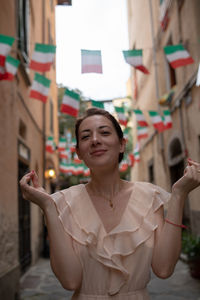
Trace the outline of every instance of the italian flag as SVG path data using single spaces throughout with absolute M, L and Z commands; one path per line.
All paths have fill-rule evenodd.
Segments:
M 82 163 L 82 159 L 81 161 L 76 153 L 75 152 L 74 158 L 74 162 L 77 164 L 81 164 Z
M 50 70 L 51 65 L 53 62 L 56 50 L 56 46 L 47 44 L 42 44 L 36 43 L 35 46 L 31 61 L 29 67 L 30 68 L 35 71 L 41 72 L 45 72 Z
M 148 131 L 147 127 L 143 127 L 137 126 L 137 136 L 138 140 L 145 138 L 149 137 L 148 136 Z
M 90 175 L 90 169 L 84 165 L 83 164 L 83 169 L 84 169 L 83 173 L 85 177 L 89 177 Z
M 99 109 L 104 109 L 104 103 L 102 101 L 98 101 L 92 100 L 91 99 L 92 107 L 101 108 Z
M 102 68 L 101 51 L 99 50 L 81 50 L 82 69 L 81 73 L 102 73 Z
M 66 148 L 67 141 L 65 137 L 61 137 L 59 138 L 58 149 L 59 153 L 60 152 L 65 150 Z
M 76 151 L 76 138 L 75 140 L 73 137 L 72 142 L 70 146 L 70 150 L 72 154 L 73 153 Z
M 128 136 L 130 128 L 126 127 L 123 132 L 123 135 L 126 141 L 127 143 L 128 141 L 129 136 Z
M 55 147 L 54 138 L 51 136 L 49 136 L 46 141 L 46 151 L 50 153 L 53 153 L 55 149 Z
M 128 155 L 129 161 L 129 166 L 132 167 L 134 166 L 134 159 L 135 161 L 134 154 L 133 153 L 129 153 Z
M 164 110 L 163 113 L 164 118 L 164 122 L 165 130 L 168 129 L 172 128 L 172 124 L 173 126 L 172 121 L 171 115 L 169 110 Z
M 0 66 L 3 67 L 5 66 L 6 57 L 7 57 L 10 51 L 12 46 L 15 39 L 15 38 L 9 36 L 3 35 L 0 34 Z
M 159 112 L 153 111 L 149 111 L 149 115 L 153 124 L 154 128 L 158 130 L 160 132 L 164 131 L 165 130 L 164 125 L 164 124 L 161 117 L 158 113 Z
M 5 64 L 6 68 L 5 79 L 8 80 L 13 80 L 14 76 L 16 75 L 17 71 L 20 61 L 10 56 L 7 56 L 6 58 L 6 62 Z
M 125 114 L 124 108 L 122 107 L 118 107 L 116 106 L 114 107 L 116 112 L 118 116 L 119 123 L 122 125 L 126 126 L 128 122 L 127 118 Z
M 70 164 L 65 163 L 61 162 L 59 168 L 61 173 L 66 173 L 64 174 L 68 173 L 72 173 L 72 168 Z
M 136 119 L 139 126 L 143 127 L 148 126 L 148 124 L 145 119 L 143 114 L 142 111 L 137 109 L 138 110 L 133 110 L 136 116 Z
M 65 149 L 59 153 L 59 157 L 62 159 L 69 159 L 70 155 L 69 154 L 69 150 Z
M 175 69 L 176 68 L 190 64 L 194 63 L 194 61 L 193 59 L 184 47 L 180 44 L 176 45 L 171 45 L 164 47 L 164 51 L 166 55 L 167 59 L 171 66 L 171 67 Z
M 60 111 L 63 113 L 70 115 L 74 117 L 77 117 L 80 105 L 80 95 L 74 92 L 67 89 L 66 89 L 64 94 Z
M 120 172 L 124 172 L 128 169 L 129 165 L 127 159 L 126 158 L 122 160 L 119 166 L 119 170 Z
M 131 50 L 123 51 L 124 58 L 127 63 L 146 74 L 149 74 L 149 72 L 145 66 L 143 65 L 142 58 L 142 49 L 135 49 Z
M 35 73 L 34 79 L 32 85 L 30 92 L 30 98 L 33 98 L 41 101 L 45 103 L 46 103 L 48 97 L 49 89 L 51 81 L 42 75 L 38 74 L 40 73 Z
M 134 155 L 135 162 L 139 162 L 140 160 L 139 144 L 136 144 L 136 146 L 133 153 Z

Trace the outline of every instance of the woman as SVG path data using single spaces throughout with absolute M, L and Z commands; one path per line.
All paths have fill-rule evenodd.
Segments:
M 200 185 L 200 164 L 190 160 L 182 178 L 173 185 L 171 195 L 159 187 L 145 182 L 128 182 L 120 179 L 118 164 L 122 159 L 125 148 L 125 142 L 121 128 L 115 118 L 106 111 L 94 108 L 88 110 L 85 117 L 77 121 L 76 128 L 77 145 L 76 150 L 78 155 L 90 169 L 91 179 L 87 185 L 80 184 L 58 192 L 50 196 L 38 185 L 38 178 L 34 171 L 26 175 L 21 179 L 20 183 L 24 198 L 38 205 L 43 210 L 46 221 L 50 243 L 50 258 L 52 269 L 64 288 L 75 291 L 72 299 L 84 300 L 89 299 L 124 299 L 144 300 L 149 299 L 146 287 L 150 277 L 150 267 L 159 278 L 167 278 L 172 274 L 180 254 L 182 221 L 184 202 L 189 192 Z M 169 201 L 166 219 L 164 220 L 163 205 Z M 28 185 L 31 180 L 34 186 Z

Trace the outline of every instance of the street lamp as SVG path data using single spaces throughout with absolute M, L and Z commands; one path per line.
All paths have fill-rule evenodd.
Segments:
M 55 174 L 55 170 L 52 168 L 47 168 L 49 169 L 45 170 L 45 178 L 47 179 L 51 179 L 56 178 Z

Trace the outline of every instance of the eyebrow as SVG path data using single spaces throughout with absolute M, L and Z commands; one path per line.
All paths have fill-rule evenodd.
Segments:
M 99 126 L 98 129 L 108 128 L 111 129 L 111 127 L 107 125 L 101 125 L 103 126 Z M 89 129 L 85 129 L 81 131 L 81 133 L 88 132 L 92 131 Z

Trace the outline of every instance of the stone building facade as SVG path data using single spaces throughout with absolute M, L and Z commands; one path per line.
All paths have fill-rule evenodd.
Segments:
M 143 63 L 151 74 L 146 75 L 140 71 L 132 68 L 131 73 L 131 81 L 133 101 L 133 108 L 142 110 L 146 119 L 149 123 L 148 132 L 148 138 L 142 139 L 140 143 L 140 163 L 136 163 L 132 171 L 132 180 L 140 180 L 149 181 L 158 185 L 170 191 L 172 185 L 183 173 L 183 171 L 187 164 L 187 157 L 200 161 L 200 87 L 196 86 L 197 72 L 199 64 L 200 42 L 199 44 L 200 30 L 199 22 L 200 4 L 199 0 L 165 0 L 161 1 L 157 0 L 127 0 L 129 40 L 129 49 L 143 49 Z M 180 67 L 176 69 L 172 69 L 166 59 L 163 48 L 168 45 L 175 45 L 182 44 L 192 56 L 194 63 L 186 66 Z M 184 221 L 189 223 L 194 233 L 200 235 L 200 212 L 199 189 L 195 189 L 189 196 L 186 203 L 184 214 Z M 173 125 L 172 129 L 159 133 L 155 131 L 149 118 L 148 111 L 153 110 L 158 112 L 162 115 L 163 109 L 169 109 L 173 120 Z M 166 106 L 160 105 L 159 101 L 165 93 L 168 93 L 175 85 L 175 92 L 171 100 Z M 133 113 L 134 135 L 134 144 L 137 144 L 136 119 Z
M 0 201 L 0 299 L 9 300 L 18 299 L 19 283 L 20 277 L 32 263 L 33 265 L 43 251 L 44 241 L 44 232 L 43 217 L 39 208 L 23 199 L 18 184 L 21 177 L 29 170 L 35 170 L 38 174 L 41 185 L 45 186 L 50 192 L 51 182 L 44 177 L 45 170 L 49 168 L 54 168 L 58 173 L 58 159 L 57 154 L 47 154 L 45 151 L 45 141 L 47 136 L 53 135 L 57 143 L 58 139 L 57 102 L 56 69 L 55 60 L 50 71 L 43 74 L 51 80 L 51 85 L 48 100 L 46 104 L 29 97 L 30 88 L 34 77 L 34 71 L 30 70 L 28 67 L 35 43 L 55 44 L 55 6 L 58 1 L 37 0 L 39 1 L 27 0 L 2 0 L 0 6 L 0 34 L 14 37 L 15 41 L 9 54 L 21 61 L 15 78 L 11 81 L 0 80 L 0 120 L 1 124 L 0 129 L 0 188 L 1 192 Z

